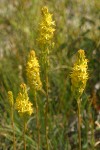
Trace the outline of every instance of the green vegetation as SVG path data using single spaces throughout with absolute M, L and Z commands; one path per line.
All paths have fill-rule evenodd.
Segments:
M 78 111 L 76 99 L 71 89 L 72 84 L 70 76 L 71 74 L 73 65 L 76 59 L 76 54 L 79 49 L 84 49 L 86 57 L 89 60 L 88 65 L 88 70 L 89 78 L 87 82 L 86 87 L 81 97 L 82 98 L 80 111 L 81 117 L 80 116 L 81 132 L 81 142 L 82 150 L 100 150 L 100 144 L 99 140 L 100 132 L 100 63 L 100 4 L 99 0 L 79 0 L 52 0 L 48 1 L 44 0 L 1 0 L 0 3 L 0 150 L 12 150 L 14 146 L 13 143 L 13 139 L 15 140 L 16 150 L 25 150 L 25 145 L 27 150 L 38 150 L 39 146 L 41 150 L 79 150 L 78 126 L 77 109 Z M 13 91 L 14 103 L 20 90 L 20 86 L 23 82 L 27 85 L 27 90 L 34 112 L 27 120 L 26 127 L 24 131 L 24 143 L 23 140 L 23 123 L 21 118 L 15 109 L 14 113 L 9 104 L 8 91 Z M 50 13 L 54 15 L 52 17 L 55 22 L 55 30 L 52 41 L 52 44 L 48 46 L 50 49 L 49 53 L 41 52 L 43 46 L 38 43 L 40 28 L 40 24 L 42 16 L 41 9 L 43 6 L 47 6 Z M 34 90 L 31 89 L 27 80 L 26 66 L 28 59 L 28 55 L 31 50 L 35 50 L 36 56 L 39 62 L 40 68 L 40 73 L 41 81 L 43 85 L 42 90 L 33 92 Z M 42 59 L 43 54 L 46 56 Z M 47 74 L 45 73 L 47 69 Z

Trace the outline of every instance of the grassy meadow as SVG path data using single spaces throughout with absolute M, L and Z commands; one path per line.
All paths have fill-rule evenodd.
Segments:
M 98 0 L 46 0 L 0 0 L 0 150 L 100 150 L 100 1 Z M 85 52 L 85 57 L 81 56 L 78 55 L 80 49 Z M 82 80 L 78 85 L 78 74 Z M 74 72 L 78 66 L 77 74 Z M 80 74 L 80 70 L 86 74 Z M 73 68 L 76 61 L 76 68 Z M 81 85 L 83 90 L 80 91 Z M 74 76 L 73 83 L 72 80 L 73 75 Z M 80 60 L 82 58 L 82 65 Z M 11 90 L 10 94 L 7 93 Z M 79 64 L 77 62 L 79 58 Z M 85 60 L 87 64 L 84 64 Z M 34 70 L 31 70 L 32 66 Z

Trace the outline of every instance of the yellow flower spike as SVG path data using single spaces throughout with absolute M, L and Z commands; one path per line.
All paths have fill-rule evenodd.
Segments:
M 8 98 L 10 106 L 12 107 L 14 104 L 13 94 L 12 91 L 8 91 Z
M 35 51 L 33 50 L 31 50 L 29 55 L 28 60 L 26 67 L 26 73 L 28 82 L 30 86 L 31 87 L 35 90 L 40 90 L 42 87 L 42 83 L 40 79 L 40 67 L 37 59 L 35 55 Z
M 47 6 L 43 7 L 41 11 L 42 13 L 42 18 L 39 28 L 39 35 L 38 42 L 42 45 L 51 44 L 51 41 L 54 35 L 55 27 L 54 29 L 55 25 L 55 21 L 53 21 L 52 16 L 52 14 L 50 14 L 47 7 L 45 7 Z
M 88 79 L 88 66 L 87 64 L 88 60 L 86 58 L 84 50 L 79 50 L 77 54 L 77 58 L 72 70 L 72 72 L 70 76 L 71 76 L 71 79 L 72 87 L 71 87 L 75 97 L 77 98 L 77 97 L 79 98 L 82 94 L 86 86 L 86 83 Z
M 27 92 L 26 85 L 25 84 L 21 84 L 20 87 L 20 91 L 16 99 L 16 101 L 15 106 L 17 110 L 20 115 L 20 116 L 29 115 L 30 116 L 33 112 L 32 104 L 29 100 L 29 98 Z

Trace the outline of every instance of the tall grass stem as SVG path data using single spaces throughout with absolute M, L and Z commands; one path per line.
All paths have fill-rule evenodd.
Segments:
M 46 149 L 49 150 L 49 145 L 48 132 L 48 128 L 49 130 L 48 125 L 48 111 L 49 101 L 48 88 L 48 58 L 47 60 L 46 63 L 47 61 L 45 68 L 45 77 L 46 91 L 46 97 L 45 110 L 45 120 L 46 132 L 45 130 L 46 136 L 45 134 L 46 138 Z

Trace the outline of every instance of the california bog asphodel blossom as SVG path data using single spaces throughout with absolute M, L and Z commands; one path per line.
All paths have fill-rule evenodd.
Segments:
M 52 14 L 50 14 L 47 7 L 45 7 L 47 6 L 43 7 L 41 11 L 42 13 L 42 19 L 39 26 L 39 36 L 38 41 L 40 44 L 41 45 L 51 44 L 51 41 L 54 35 L 55 27 L 55 21 L 53 21 L 52 16 Z
M 24 83 L 20 85 L 20 91 L 16 99 L 15 107 L 18 112 L 20 115 L 22 117 L 26 115 L 29 115 L 30 116 L 33 112 L 32 104 L 29 100 L 29 99 L 26 86 Z
M 80 49 L 79 51 L 78 49 L 76 61 L 72 69 L 71 76 L 70 74 L 71 78 L 71 82 L 72 84 L 71 88 L 73 92 L 75 97 L 76 97 L 76 99 L 80 97 L 82 94 L 86 86 L 86 83 L 88 79 L 88 67 L 87 62 L 88 64 L 88 58 L 87 60 L 85 54 L 84 50 Z
M 42 87 L 42 83 L 40 79 L 40 68 L 37 58 L 35 54 L 35 51 L 33 50 L 31 50 L 29 54 L 28 61 L 26 67 L 26 73 L 28 82 L 30 87 L 35 90 L 40 90 Z

